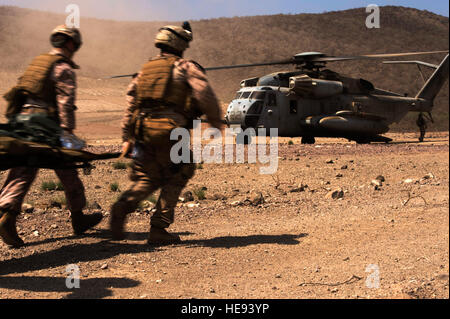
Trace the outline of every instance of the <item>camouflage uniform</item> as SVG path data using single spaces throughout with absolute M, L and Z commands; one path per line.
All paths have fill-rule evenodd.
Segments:
M 54 121 L 56 140 L 60 134 L 58 126 L 71 133 L 75 126 L 75 109 L 76 79 L 73 68 L 78 68 L 71 58 L 82 45 L 81 35 L 78 29 L 63 25 L 55 27 L 50 36 L 50 42 L 54 48 L 50 53 L 37 56 L 30 64 L 18 81 L 17 85 L 3 96 L 8 102 L 6 113 L 7 118 L 13 122 L 22 118 L 15 115 L 41 113 L 48 123 Z M 38 169 L 27 167 L 12 168 L 0 193 L 0 238 L 8 245 L 15 248 L 23 246 L 24 242 L 18 235 L 16 227 L 17 216 L 20 212 L 23 200 L 37 174 Z M 64 187 L 69 209 L 73 231 L 77 235 L 81 234 L 101 221 L 103 215 L 99 213 L 84 215 L 82 210 L 86 203 L 83 185 L 76 170 L 55 170 Z
M 22 114 L 42 113 L 59 124 L 62 129 L 71 132 L 75 127 L 75 111 L 76 79 L 73 68 L 77 67 L 65 53 L 72 54 L 78 50 L 81 44 L 81 36 L 78 30 L 64 26 L 58 26 L 51 35 L 51 43 L 55 48 L 48 54 L 44 54 L 36 57 L 19 80 L 17 85 L 6 94 L 5 98 L 10 102 L 11 92 L 18 92 L 22 89 L 29 93 L 25 97 L 24 104 L 15 104 L 14 110 Z M 16 220 L 21 208 L 24 199 L 38 172 L 37 168 L 24 167 L 12 168 L 0 192 L 0 237 L 8 246 L 16 248 L 23 246 L 24 242 L 18 235 L 16 227 Z M 55 172 L 63 185 L 69 209 L 73 231 L 77 235 L 81 234 L 101 221 L 102 217 L 101 212 L 88 215 L 84 215 L 82 211 L 86 203 L 84 187 L 76 169 L 55 169 Z M 11 108 L 9 103 L 7 110 L 8 119 L 14 119 L 14 112 L 10 113 Z M 12 93 L 14 97 L 16 93 Z
M 151 218 L 151 225 L 156 228 L 165 229 L 174 221 L 174 209 L 182 190 L 194 174 L 196 164 L 188 163 L 174 164 L 170 158 L 171 147 L 178 141 L 172 141 L 168 139 L 164 142 L 158 141 L 142 145 L 142 154 L 134 160 L 130 176 L 133 183 L 129 190 L 124 192 L 112 208 L 112 216 L 122 216 L 134 211 L 140 202 L 144 200 L 156 190 L 161 188 L 161 193 L 156 206 L 156 210 Z M 172 70 L 172 81 L 185 81 L 190 88 L 190 95 L 196 107 L 197 115 L 206 114 L 211 126 L 221 128 L 221 110 L 217 99 L 207 80 L 206 76 L 201 67 L 193 62 L 181 58 L 176 61 Z M 128 87 L 127 96 L 127 102 L 128 106 L 122 123 L 123 141 L 129 141 L 132 135 L 133 114 L 138 107 L 137 98 L 137 86 L 142 73 L 141 71 Z M 178 127 L 189 127 L 191 120 L 174 110 L 168 108 L 152 111 L 152 117 L 162 117 L 171 119 L 176 122 Z M 167 58 L 175 56 L 165 52 L 155 58 Z
M 51 74 L 51 79 L 55 84 L 57 94 L 56 96 L 60 125 L 63 129 L 72 130 L 75 128 L 75 117 L 74 113 L 75 109 L 76 81 L 75 73 L 70 65 L 65 62 L 57 62 Z M 8 211 L 16 214 L 20 213 L 22 204 L 25 196 L 38 173 L 38 168 L 20 167 L 11 169 L 0 193 L 0 211 Z M 72 169 L 66 170 L 54 170 L 63 185 L 68 204 L 69 211 L 81 211 L 86 203 L 83 184 L 79 178 L 77 170 Z M 60 50 L 54 49 L 49 53 L 55 55 L 60 54 Z M 27 101 L 28 104 L 37 104 L 30 97 Z M 31 111 L 26 109 L 22 113 L 28 114 Z
M 416 123 L 420 130 L 420 134 L 419 141 L 422 142 L 423 142 L 425 136 L 427 125 L 426 126 L 426 121 L 424 117 L 423 113 L 420 113 L 416 122 Z

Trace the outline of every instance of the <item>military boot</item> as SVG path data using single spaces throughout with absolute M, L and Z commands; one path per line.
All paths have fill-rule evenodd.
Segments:
M 163 228 L 158 228 L 154 226 L 150 227 L 150 231 L 147 243 L 150 244 L 154 244 L 167 245 L 180 243 L 181 241 L 180 237 L 177 235 L 169 233 Z
M 5 243 L 9 246 L 13 248 L 18 248 L 24 245 L 23 241 L 18 235 L 16 228 L 16 220 L 17 216 L 8 212 L 4 212 L 2 215 L 0 211 L 0 236 Z
M 77 212 L 71 212 L 71 218 L 73 230 L 75 235 L 80 235 L 84 233 L 84 232 L 100 223 L 103 217 L 101 213 L 96 213 L 88 215 L 84 215 L 81 211 Z

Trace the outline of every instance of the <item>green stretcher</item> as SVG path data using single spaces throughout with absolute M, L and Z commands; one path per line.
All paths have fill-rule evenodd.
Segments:
M 38 114 L 19 114 L 15 116 L 6 124 L 0 124 L 0 170 L 5 170 L 16 167 L 27 167 L 57 169 L 84 168 L 88 169 L 93 167 L 89 162 L 100 160 L 118 158 L 122 153 L 108 153 L 96 154 L 85 151 L 69 149 L 61 147 L 60 139 L 60 135 L 62 131 L 59 125 L 45 114 L 36 113 Z
M 67 149 L 60 147 L 54 147 L 44 144 L 26 141 L 16 138 L 8 136 L 0 136 L 0 170 L 7 170 L 14 167 L 29 167 L 53 169 L 89 168 L 93 167 L 90 162 L 98 160 L 102 160 L 118 158 L 121 153 L 107 153 L 97 154 L 85 151 Z

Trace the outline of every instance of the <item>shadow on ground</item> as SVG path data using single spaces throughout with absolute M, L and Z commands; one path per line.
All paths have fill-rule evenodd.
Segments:
M 90 237 L 102 239 L 107 240 L 111 238 L 110 232 L 106 230 L 98 230 L 95 232 L 86 234 L 79 236 L 74 235 L 64 236 L 59 237 L 47 238 L 42 240 L 30 242 L 26 242 L 26 246 L 29 247 L 48 244 L 58 242 L 64 240 L 74 240 L 79 239 L 85 237 Z M 148 236 L 148 232 L 127 232 L 126 235 L 126 239 L 140 241 L 147 240 Z M 188 236 L 193 235 L 196 233 L 189 232 L 175 232 L 174 234 L 181 236 Z
M 157 247 L 145 244 L 131 244 L 124 242 L 113 242 L 109 240 L 103 240 L 99 242 L 87 244 L 78 243 L 66 245 L 53 250 L 40 253 L 36 253 L 19 259 L 14 258 L 0 262 L 0 275 L 23 273 L 45 269 L 54 268 L 82 262 L 105 260 L 121 254 L 133 254 L 137 253 L 158 251 L 163 249 L 163 247 Z M 290 234 L 274 235 L 225 236 L 207 239 L 185 240 L 180 244 L 189 248 L 199 247 L 222 248 L 244 247 L 250 245 L 267 244 L 294 245 L 299 244 L 298 239 L 307 236 L 308 234 L 303 233 L 296 235 Z M 129 233 L 127 237 L 145 239 L 148 233 Z M 108 236 L 107 232 L 100 231 L 91 235 L 94 237 L 101 238 Z M 37 245 L 33 243 L 28 246 Z M 189 235 L 193 233 L 183 233 Z M 47 242 L 45 240 L 40 243 Z
M 238 236 L 229 236 L 217 237 L 209 239 L 189 240 L 182 241 L 182 245 L 197 247 L 199 246 L 203 247 L 218 248 L 229 248 L 249 246 L 249 245 L 266 244 L 294 245 L 299 244 L 299 242 L 297 239 L 302 238 L 308 236 L 305 232 L 297 235 L 288 234 L 278 235 L 260 235 Z
M 40 253 L 36 253 L 19 259 L 11 259 L 0 262 L 0 275 L 18 273 L 22 273 L 44 269 L 66 266 L 69 264 L 76 264 L 82 262 L 88 262 L 108 259 L 121 254 L 130 254 L 154 251 L 158 249 L 145 244 L 131 244 L 115 242 L 105 240 L 100 242 L 88 244 L 78 244 L 80 243 L 66 245 L 53 250 Z
M 83 299 L 90 298 L 95 299 L 107 297 L 114 295 L 112 289 L 121 288 L 129 288 L 138 286 L 141 282 L 126 278 L 102 278 L 80 279 L 79 288 L 68 288 L 66 284 L 66 278 L 60 277 L 20 276 L 22 277 L 0 277 L 0 288 L 25 291 L 30 292 L 51 292 L 70 293 L 63 298 L 74 299 Z M 73 281 L 69 279 L 69 283 L 73 283 Z

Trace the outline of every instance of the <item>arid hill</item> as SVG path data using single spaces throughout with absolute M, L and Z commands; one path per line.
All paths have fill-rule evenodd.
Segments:
M 241 17 L 191 21 L 194 33 L 194 41 L 185 56 L 205 66 L 236 64 L 269 61 L 287 58 L 299 52 L 319 51 L 332 55 L 346 55 L 437 50 L 448 50 L 449 19 L 431 12 L 402 7 L 387 6 L 381 8 L 381 29 L 366 29 L 365 22 L 367 14 L 364 8 L 318 14 L 305 14 Z M 79 76 L 97 78 L 115 74 L 133 73 L 151 56 L 157 53 L 153 40 L 158 28 L 166 24 L 177 24 L 181 22 L 121 22 L 82 17 L 81 23 L 84 45 L 76 57 L 77 63 L 82 65 Z M 49 50 L 48 37 L 49 33 L 55 25 L 64 23 L 66 16 L 14 7 L 0 7 L 0 73 L 18 74 L 36 54 Z M 415 94 L 423 83 L 417 68 L 411 65 L 383 65 L 379 62 L 341 62 L 328 65 L 334 70 L 372 81 L 376 86 L 411 95 Z M 222 102 L 228 102 L 238 87 L 241 79 L 260 75 L 281 69 L 278 67 L 264 67 L 210 72 L 209 77 Z M 434 115 L 436 122 L 431 129 L 448 130 L 448 82 L 436 99 Z M 410 115 L 394 129 L 415 129 L 414 116 Z M 443 56 L 428 56 L 419 58 L 427 62 L 438 63 Z M 112 80 L 126 85 L 126 80 Z

